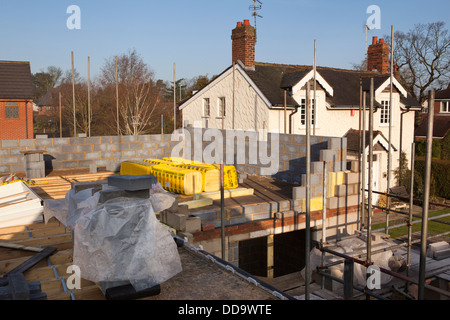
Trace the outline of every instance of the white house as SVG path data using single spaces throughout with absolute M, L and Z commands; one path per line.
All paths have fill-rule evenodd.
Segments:
M 375 109 L 373 126 L 374 130 L 374 145 L 378 146 L 374 165 L 377 169 L 374 173 L 375 190 L 386 191 L 387 156 L 389 133 L 390 79 L 389 72 L 389 46 L 375 37 L 368 51 L 368 64 L 371 71 L 359 71 L 320 67 L 316 67 L 316 90 L 313 91 L 314 72 L 312 66 L 259 63 L 254 61 L 255 51 L 255 30 L 246 19 L 244 23 L 238 22 L 237 26 L 232 32 L 233 64 L 212 81 L 204 88 L 180 105 L 184 126 L 191 125 L 195 127 L 251 130 L 266 129 L 271 132 L 305 134 L 306 130 L 306 85 L 310 83 L 310 97 L 312 109 L 311 120 L 311 133 L 320 136 L 329 136 L 344 137 L 349 132 L 360 133 L 360 109 L 363 91 L 367 92 L 366 105 L 369 105 L 370 78 L 374 79 L 374 99 Z M 396 76 L 393 81 L 391 136 L 392 169 L 398 168 L 400 148 L 406 153 L 410 164 L 411 145 L 414 140 L 414 110 L 420 110 L 421 106 L 401 85 Z M 368 130 L 368 106 L 365 117 Z M 349 152 L 348 157 L 358 157 L 355 153 Z M 314 109 L 314 95 L 317 102 Z

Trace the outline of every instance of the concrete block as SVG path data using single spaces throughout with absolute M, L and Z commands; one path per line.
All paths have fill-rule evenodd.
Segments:
M 359 164 L 358 160 L 353 160 L 351 161 L 350 162 L 350 171 L 353 172 L 359 172 Z
M 181 231 L 186 231 L 186 226 L 187 216 L 182 214 L 178 214 L 167 211 L 166 214 L 166 224 L 175 229 Z
M 449 248 L 447 249 L 446 249 L 435 251 L 434 255 L 434 259 L 436 260 L 440 260 L 445 259 L 449 257 L 450 257 L 450 248 Z
M 243 210 L 243 214 L 245 215 L 250 214 L 260 213 L 261 211 L 261 206 L 260 204 L 256 204 L 254 205 L 250 205 L 244 206 Z
M 157 183 L 157 178 L 152 175 L 140 175 L 136 176 L 126 175 L 122 175 L 118 176 L 112 176 L 108 177 L 108 183 L 109 185 L 118 187 L 122 189 L 130 191 L 143 190 L 148 190 Z
M 89 167 L 90 173 L 97 173 L 97 165 L 93 164 L 90 164 Z
M 346 185 L 336 185 L 335 188 L 335 192 L 334 194 L 338 197 L 343 197 L 347 195 L 348 193 L 348 186 Z
M 359 179 L 359 174 L 356 172 L 346 172 L 345 175 L 345 183 L 348 184 L 357 184 Z
M 300 186 L 298 187 L 293 187 L 292 192 L 292 198 L 295 199 L 305 199 L 306 197 L 306 187 L 304 186 Z
M 450 244 L 444 241 L 440 241 L 442 242 L 438 242 L 429 244 L 427 254 L 427 256 L 431 258 L 435 258 L 435 256 L 436 252 L 445 250 L 450 249 Z
M 176 213 L 187 215 L 189 215 L 190 212 L 189 211 L 188 205 L 179 205 L 178 208 L 178 212 Z
M 185 230 L 181 230 L 191 233 L 194 233 L 200 231 L 202 226 L 200 217 L 192 216 L 187 216 L 186 220 L 185 221 Z M 187 215 L 182 214 L 181 215 L 185 216 Z
M 310 185 L 312 186 L 317 185 L 321 185 L 323 181 L 323 175 L 321 174 L 315 173 L 317 174 L 311 174 L 310 177 Z M 301 179 L 302 185 L 306 185 L 306 174 L 302 174 Z
M 320 150 L 320 154 L 319 159 L 321 161 L 334 161 L 338 160 L 338 155 L 336 150 Z
M 311 162 L 311 172 L 312 174 L 319 173 L 323 173 L 323 169 L 324 167 L 323 162 Z

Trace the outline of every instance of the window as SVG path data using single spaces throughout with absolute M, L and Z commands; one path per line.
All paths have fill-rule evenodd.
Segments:
M 441 101 L 441 112 L 444 113 L 450 113 L 450 101 Z
M 380 124 L 389 124 L 389 100 L 382 100 L 381 103 Z
M 204 98 L 203 101 L 203 116 L 208 117 L 210 116 L 210 99 L 208 98 Z
M 300 123 L 301 127 L 305 127 L 306 125 L 306 98 L 302 98 L 301 100 L 300 111 Z M 311 125 L 314 125 L 315 123 L 315 116 L 314 107 L 315 103 L 314 99 L 310 99 L 311 103 L 310 102 L 311 118 Z
M 218 101 L 218 116 L 221 117 L 225 117 L 226 113 L 226 104 L 225 97 L 220 97 Z
M 10 119 L 18 119 L 19 117 L 19 108 L 17 107 L 6 107 L 5 110 L 5 118 Z

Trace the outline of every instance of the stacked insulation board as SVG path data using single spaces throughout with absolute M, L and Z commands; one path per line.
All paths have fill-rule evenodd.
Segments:
M 220 190 L 220 166 L 203 163 L 196 161 L 192 161 L 179 158 L 164 158 L 162 159 L 147 159 L 143 161 L 125 161 L 121 163 L 120 175 L 142 175 L 151 174 L 157 177 L 158 181 L 166 190 L 182 194 L 189 195 L 204 192 L 212 192 Z M 224 189 L 233 189 L 238 187 L 237 174 L 236 170 L 234 166 L 224 166 Z
M 180 158 L 172 157 L 163 158 L 163 161 L 168 161 L 174 164 L 181 165 L 186 167 L 188 166 L 205 168 L 214 169 L 219 171 L 219 183 L 218 187 L 219 189 L 210 191 L 217 191 L 220 189 L 220 165 L 203 163 L 198 161 L 192 160 L 188 160 Z M 238 181 L 236 167 L 228 165 L 224 165 L 224 189 L 233 189 L 238 187 Z M 205 192 L 209 192 L 206 189 Z

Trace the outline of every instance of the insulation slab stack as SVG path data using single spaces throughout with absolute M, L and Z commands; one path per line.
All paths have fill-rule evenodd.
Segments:
M 211 164 L 177 158 L 165 158 L 161 159 L 147 159 L 143 161 L 125 161 L 121 163 L 120 175 L 141 175 L 150 174 L 155 176 L 164 189 L 173 192 L 188 195 L 204 192 L 212 192 L 220 190 L 220 166 Z M 224 166 L 224 189 L 233 189 L 238 187 L 238 180 L 236 170 L 234 166 Z
M 172 157 L 163 158 L 163 161 L 168 161 L 175 165 L 180 166 L 190 166 L 202 168 L 214 169 L 218 171 L 218 185 L 216 190 L 212 190 L 212 189 L 208 191 L 204 190 L 206 192 L 212 191 L 216 191 L 220 190 L 220 165 L 214 164 L 203 163 L 198 161 L 192 160 L 188 160 L 180 158 Z M 234 166 L 226 165 L 224 167 L 224 189 L 233 189 L 238 187 L 238 180 L 236 168 Z

